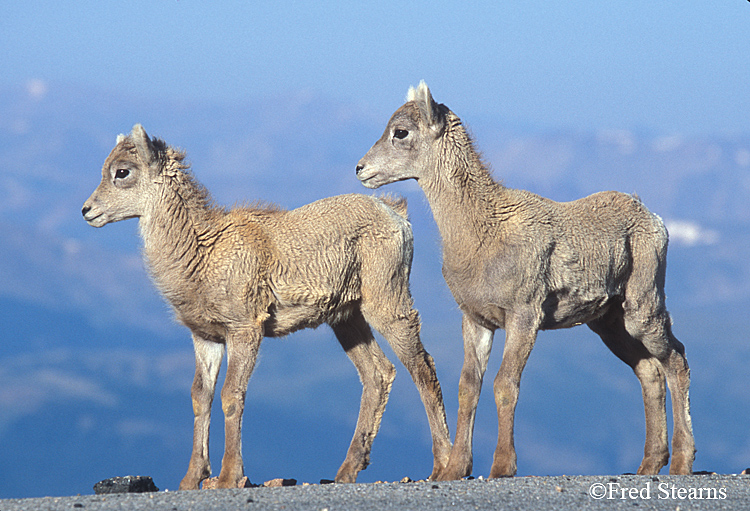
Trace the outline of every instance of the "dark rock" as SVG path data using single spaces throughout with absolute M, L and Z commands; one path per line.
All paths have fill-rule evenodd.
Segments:
M 103 480 L 95 484 L 93 488 L 96 494 L 129 493 L 158 492 L 159 490 L 154 483 L 150 476 L 125 476 L 123 477 L 115 477 Z

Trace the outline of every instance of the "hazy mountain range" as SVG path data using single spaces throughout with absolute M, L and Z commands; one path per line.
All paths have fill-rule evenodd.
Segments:
M 356 162 L 380 136 L 395 103 L 375 112 L 350 100 L 320 97 L 307 92 L 270 98 L 249 98 L 245 105 L 142 100 L 36 81 L 0 90 L 0 313 L 3 323 L 0 358 L 0 498 L 89 493 L 94 482 L 117 475 L 151 475 L 159 488 L 175 489 L 187 466 L 193 433 L 189 390 L 194 366 L 189 331 L 178 325 L 148 280 L 140 256 L 136 220 L 94 229 L 81 220 L 80 206 L 100 181 L 100 169 L 118 134 L 141 122 L 149 133 L 186 150 L 196 176 L 222 204 L 268 201 L 289 209 L 332 194 L 366 192 L 353 175 Z M 538 131 L 531 127 L 507 126 L 489 115 L 457 112 L 471 128 L 486 160 L 507 186 L 522 188 L 559 200 L 571 200 L 606 188 L 635 193 L 667 222 L 671 237 L 667 290 L 676 335 L 685 344 L 692 371 L 693 421 L 698 449 L 695 469 L 735 474 L 750 465 L 750 394 L 746 389 L 750 350 L 746 335 L 750 300 L 750 137 L 687 137 L 616 129 L 594 133 Z M 631 370 L 610 354 L 593 333 L 585 328 L 542 333 L 524 375 L 515 428 L 520 474 L 612 474 L 635 471 L 642 455 L 644 432 L 641 390 Z M 259 365 L 250 383 L 243 434 L 246 474 L 255 482 L 282 476 L 310 482 L 334 477 L 353 433 L 361 388 L 355 371 L 327 328 L 264 342 Z M 439 237 L 428 207 L 416 183 L 408 181 L 381 190 L 407 196 L 416 239 L 411 288 L 423 321 L 423 342 L 436 360 L 452 432 L 455 428 L 458 376 L 463 356 L 459 312 L 440 275 Z M 398 375 L 372 455 L 372 465 L 360 475 L 360 482 L 427 477 L 431 468 L 430 438 L 423 409 L 406 371 L 397 363 Z M 496 419 L 490 384 L 480 403 L 475 439 L 475 475 L 487 475 L 496 438 Z M 223 422 L 217 398 L 212 431 L 212 466 L 218 474 L 223 448 Z M 487 377 L 490 382 L 499 366 L 503 333 L 498 331 Z

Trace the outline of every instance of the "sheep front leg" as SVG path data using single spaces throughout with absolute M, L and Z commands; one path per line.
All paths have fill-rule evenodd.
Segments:
M 462 323 L 464 346 L 464 361 L 459 383 L 459 405 L 456 435 L 447 466 L 437 477 L 438 480 L 455 480 L 471 475 L 473 467 L 472 447 L 474 422 L 482 384 L 493 342 L 494 332 L 478 324 L 464 313 Z
M 249 328 L 232 332 L 227 335 L 227 372 L 225 382 L 221 392 L 222 407 L 225 418 L 225 450 L 218 482 L 218 488 L 236 488 L 244 475 L 241 438 L 242 419 L 247 388 L 249 380 L 255 364 L 262 336 L 261 328 Z
M 209 454 L 209 433 L 211 413 L 211 408 L 214 396 L 216 383 L 224 351 L 224 345 L 206 340 L 194 334 L 193 339 L 196 362 L 196 370 L 191 392 L 194 415 L 194 433 L 192 453 L 187 473 L 180 483 L 179 490 L 198 489 L 200 482 L 209 477 L 211 473 Z
M 494 392 L 498 417 L 498 441 L 490 473 L 491 478 L 514 476 L 517 470 L 517 457 L 514 445 L 514 416 L 519 394 L 521 375 L 535 342 L 537 330 L 523 321 L 519 324 L 506 325 L 506 338 L 501 365 L 494 382 Z

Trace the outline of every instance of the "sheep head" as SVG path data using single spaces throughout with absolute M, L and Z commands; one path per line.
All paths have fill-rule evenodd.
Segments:
M 160 140 L 152 141 L 140 124 L 135 124 L 130 135 L 119 135 L 114 148 L 106 159 L 102 169 L 102 179 L 98 187 L 86 201 L 82 209 L 82 213 L 86 221 L 94 227 L 101 227 L 109 223 L 131 218 L 141 217 L 149 202 L 149 196 L 160 173 L 162 157 L 164 151 L 163 144 Z
M 425 82 L 421 81 L 416 89 L 411 87 L 407 94 L 406 103 L 393 114 L 382 136 L 359 162 L 356 169 L 358 179 L 368 188 L 377 188 L 385 184 L 408 179 L 418 180 L 433 168 L 437 152 L 438 141 L 445 131 L 447 107 L 435 102 Z

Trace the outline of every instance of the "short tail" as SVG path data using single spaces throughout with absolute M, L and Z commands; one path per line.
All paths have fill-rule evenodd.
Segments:
M 399 196 L 386 195 L 378 198 L 382 201 L 392 209 L 398 214 L 405 219 L 408 220 L 407 202 L 406 198 Z

